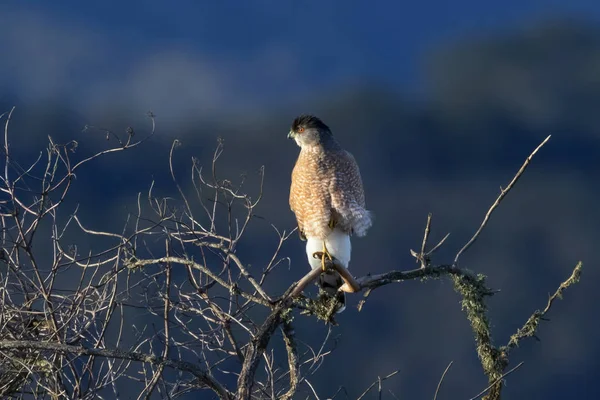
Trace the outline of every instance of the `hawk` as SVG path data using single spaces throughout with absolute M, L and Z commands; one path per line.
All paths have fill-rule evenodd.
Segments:
M 372 224 L 372 214 L 365 209 L 365 197 L 359 168 L 353 156 L 341 147 L 332 134 L 331 129 L 317 117 L 309 115 L 301 115 L 293 121 L 288 137 L 296 142 L 301 149 L 292 173 L 292 177 L 289 200 L 291 209 L 295 214 L 301 239 L 306 241 L 306 252 L 311 268 L 324 268 L 325 258 L 335 257 L 347 269 L 351 256 L 350 235 L 364 236 Z M 319 285 L 324 292 L 331 297 L 336 296 L 341 304 L 338 313 L 345 309 L 345 292 L 337 292 L 344 282 L 339 274 L 333 271 L 320 274 Z

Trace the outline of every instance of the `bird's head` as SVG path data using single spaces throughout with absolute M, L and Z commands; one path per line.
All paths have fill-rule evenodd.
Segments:
M 302 115 L 294 119 L 288 134 L 288 139 L 294 139 L 301 148 L 324 144 L 332 138 L 332 133 L 328 126 L 323 123 L 319 118 L 311 115 Z

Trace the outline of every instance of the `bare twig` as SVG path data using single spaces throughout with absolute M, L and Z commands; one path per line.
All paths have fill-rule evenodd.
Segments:
M 314 388 L 310 382 L 309 380 L 305 380 L 305 381 L 310 388 L 312 392 L 316 399 L 316 400 L 320 400 L 320 399 Z
M 382 378 L 380 377 L 371 384 L 357 399 L 357 400 L 361 400 L 375 385 L 378 385 L 379 391 L 379 397 L 381 394 L 381 382 L 382 382 L 394 376 L 398 373 L 399 373 L 399 370 L 397 370 Z
M 493 212 L 504 198 L 514 186 L 522 175 L 534 156 L 546 143 L 550 139 L 551 134 L 542 141 L 526 159 L 521 167 L 506 188 L 502 189 L 500 194 L 486 214 L 480 226 L 473 236 L 459 251 L 456 255 L 454 261 L 454 265 L 457 265 L 460 257 L 477 239 L 489 220 Z
M 447 233 L 432 249 L 428 251 L 425 255 L 429 257 L 436 251 L 437 251 L 450 235 L 450 233 Z
M 521 362 L 513 368 L 504 374 L 493 382 L 487 387 L 482 391 L 475 396 L 469 399 L 470 400 L 475 400 L 481 397 L 507 376 L 514 372 L 524 364 L 524 362 Z
M 453 361 L 451 361 L 445 369 L 438 383 L 434 396 L 433 400 L 437 400 L 437 399 L 442 383 L 443 382 L 446 375 L 453 363 Z
M 12 341 L 0 340 L 0 350 L 25 349 L 30 349 L 40 351 L 48 351 L 56 353 L 70 354 L 82 356 L 86 355 L 93 356 L 100 356 L 115 359 L 128 360 L 151 364 L 157 366 L 162 366 L 190 373 L 208 387 L 217 393 L 221 399 L 233 399 L 233 395 L 217 381 L 206 371 L 194 364 L 183 361 L 168 359 L 150 354 L 146 354 L 118 349 L 112 349 L 88 348 L 77 346 L 73 346 L 59 343 L 31 341 Z
M 425 254 L 426 246 L 430 231 L 432 215 L 433 214 L 429 213 L 428 216 L 425 230 L 420 253 L 421 258 L 420 260 L 422 269 L 423 268 L 424 268 L 428 265 L 429 261 L 429 260 L 426 259 Z
M 169 153 L 169 170 L 179 198 L 157 198 L 154 181 L 145 197 L 138 196 L 134 211 L 116 233 L 84 227 L 76 209 L 62 214 L 61 207 L 82 165 L 107 155 L 136 147 L 153 135 L 155 127 L 152 114 L 152 133 L 140 140 L 129 127 L 125 136 L 101 129 L 113 147 L 76 159 L 77 141 L 59 144 L 49 137 L 48 150 L 27 167 L 21 167 L 12 157 L 7 134 L 12 111 L 6 117 L 4 144 L 4 175 L 0 177 L 0 263 L 4 266 L 0 278 L 0 397 L 100 398 L 107 391 L 118 398 L 118 382 L 137 380 L 142 386 L 138 398 L 176 398 L 191 391 L 208 388 L 224 399 L 290 399 L 298 397 L 298 389 L 305 382 L 318 400 L 319 396 L 308 378 L 320 372 L 324 360 L 335 348 L 334 322 L 335 300 L 326 304 L 300 296 L 308 284 L 322 273 L 321 269 L 310 270 L 279 297 L 268 292 L 265 282 L 289 258 L 278 255 L 289 234 L 282 232 L 271 258 L 257 269 L 244 260 L 240 244 L 262 196 L 264 169 L 260 171 L 260 188 L 256 201 L 243 189 L 244 177 L 236 184 L 219 176 L 217 164 L 224 147 L 220 140 L 205 177 L 197 159 L 191 162 L 192 197 L 175 175 L 175 141 Z M 432 265 L 430 256 L 444 243 L 448 235 L 428 251 L 432 220 L 429 214 L 419 253 L 413 252 L 421 267 L 414 270 L 398 270 L 356 278 L 335 259 L 326 264 L 326 270 L 334 270 L 345 280 L 341 290 L 351 293 L 365 292 L 358 309 L 375 289 L 393 283 L 422 278 L 449 277 L 460 294 L 477 343 L 477 351 L 490 385 L 490 398 L 499 399 L 501 384 L 508 361 L 508 352 L 523 338 L 533 336 L 538 324 L 564 289 L 579 279 L 581 264 L 550 298 L 545 309 L 534 314 L 505 347 L 498 348 L 493 345 L 484 299 L 494 293 L 487 286 L 484 277 L 457 266 L 458 257 L 475 241 L 494 210 L 547 139 L 532 154 L 489 211 L 478 231 L 457 255 L 453 264 Z M 325 320 L 329 328 L 314 348 L 295 334 L 295 309 Z M 75 236 L 88 236 L 100 250 L 84 252 L 71 238 Z M 382 399 L 384 382 L 399 371 L 377 379 L 358 399 L 377 387 L 377 397 Z M 126 310 L 143 310 L 145 316 L 126 326 Z M 435 400 L 451 364 L 445 369 L 435 393 Z M 221 376 L 237 376 L 237 383 L 221 380 Z M 283 340 L 286 362 L 277 354 Z M 51 234 L 45 236 L 39 226 L 49 226 Z
M 266 300 L 251 295 L 242 291 L 238 287 L 228 283 L 213 272 L 210 269 L 203 265 L 190 260 L 178 257 L 163 257 L 155 259 L 132 259 L 127 262 L 127 268 L 134 269 L 154 264 L 171 263 L 186 265 L 204 273 L 223 287 L 227 288 L 228 290 L 237 292 L 243 297 L 254 302 L 267 306 L 271 305 Z

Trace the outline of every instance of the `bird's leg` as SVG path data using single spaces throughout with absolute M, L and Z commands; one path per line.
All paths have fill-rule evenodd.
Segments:
M 305 241 L 307 240 L 306 236 L 303 231 L 299 228 L 298 227 L 298 231 L 300 239 L 300 240 Z
M 327 258 L 330 262 L 331 261 L 333 260 L 333 256 L 331 255 L 327 249 L 325 241 L 327 239 L 323 239 L 322 252 L 317 252 L 313 253 L 313 257 L 316 258 L 321 258 L 321 263 L 322 271 L 325 272 L 326 270 L 325 262 Z M 328 223 L 328 227 L 332 230 L 334 229 L 337 224 L 337 222 L 334 216 L 332 214 Z
M 323 249 L 322 253 L 321 258 L 322 271 L 326 271 L 325 264 L 325 260 L 327 257 L 330 261 L 333 259 L 331 255 L 328 251 L 326 247 L 325 240 L 323 240 Z
M 328 226 L 331 230 L 333 230 L 337 224 L 337 222 L 333 215 L 332 215 L 329 221 Z
M 325 265 L 325 260 L 326 258 L 330 260 L 330 261 L 333 259 L 331 255 L 328 251 L 326 247 L 325 240 L 323 240 L 323 249 L 321 257 L 322 270 L 324 271 L 326 270 Z M 332 230 L 334 229 L 337 224 L 337 222 L 333 214 L 332 214 L 328 223 L 328 227 Z

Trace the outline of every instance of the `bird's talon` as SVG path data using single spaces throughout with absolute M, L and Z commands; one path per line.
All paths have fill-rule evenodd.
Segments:
M 312 255 L 313 258 L 322 260 L 321 261 L 321 267 L 323 271 L 326 271 L 327 261 L 333 261 L 333 259 L 331 255 L 327 252 L 317 251 L 319 252 L 314 252 Z
M 326 247 L 325 241 L 323 241 L 323 250 L 321 254 L 321 261 L 322 271 L 325 272 L 326 270 L 325 264 L 325 260 L 326 258 L 330 261 L 334 260 L 333 259 L 331 255 L 328 251 Z

